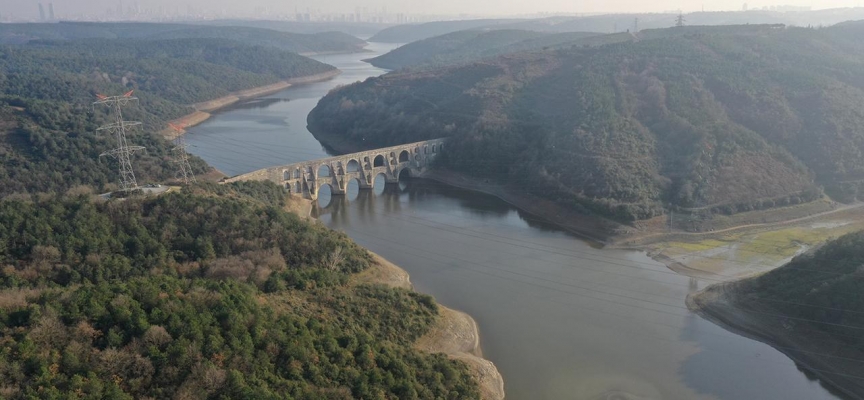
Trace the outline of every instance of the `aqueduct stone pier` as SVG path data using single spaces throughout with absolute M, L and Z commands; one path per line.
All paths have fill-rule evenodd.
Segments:
M 320 189 L 325 185 L 329 186 L 333 195 L 344 194 L 351 180 L 357 180 L 361 189 L 371 189 L 377 176 L 383 175 L 388 183 L 398 182 L 400 176 L 405 170 L 413 176 L 422 174 L 445 146 L 445 138 L 425 141 L 378 149 L 332 157 L 267 168 L 225 179 L 224 182 L 230 182 L 254 180 L 259 181 L 268 180 L 283 186 L 293 194 L 301 194 L 306 198 L 317 200 Z

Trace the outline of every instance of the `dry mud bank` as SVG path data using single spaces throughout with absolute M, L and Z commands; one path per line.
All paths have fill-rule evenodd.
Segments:
M 323 73 L 294 78 L 263 86 L 257 87 L 235 92 L 229 95 L 203 102 L 198 103 L 191 105 L 196 111 L 177 119 L 170 121 L 170 123 L 186 128 L 200 124 L 209 119 L 213 112 L 241 102 L 268 95 L 281 91 L 297 84 L 302 84 L 311 83 L 329 80 L 342 73 L 339 69 Z M 178 132 L 170 128 L 160 131 L 160 134 L 170 141 L 186 132 Z

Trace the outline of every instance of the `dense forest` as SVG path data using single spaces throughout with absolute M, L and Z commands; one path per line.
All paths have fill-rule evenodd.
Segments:
M 193 111 L 187 104 L 288 78 L 330 71 L 334 68 L 277 48 L 216 39 L 95 39 L 85 42 L 53 39 L 0 47 L 0 399 L 355 399 L 458 399 L 479 397 L 477 383 L 464 363 L 413 349 L 413 344 L 439 317 L 439 308 L 432 298 L 407 290 L 360 283 L 351 276 L 372 267 L 372 256 L 343 234 L 284 211 L 288 195 L 276 184 L 259 182 L 226 184 L 200 183 L 156 196 L 104 200 L 92 194 L 115 188 L 117 164 L 98 155 L 116 145 L 113 138 L 95 130 L 109 120 L 105 110 L 92 105 L 98 92 L 116 96 L 132 89 L 141 102 L 123 109 L 127 119 L 144 121 L 144 129 L 129 134 L 130 144 L 147 146 L 132 157 L 139 183 L 166 181 L 176 172 L 170 143 L 156 134 L 168 121 Z M 210 167 L 193 156 L 193 169 L 199 174 Z
M 47 196 L 0 201 L 0 397 L 8 399 L 40 398 L 137 399 L 175 398 L 316 399 L 389 398 L 465 399 L 478 397 L 477 387 L 464 365 L 440 355 L 423 354 L 410 345 L 427 331 L 439 312 L 432 298 L 402 289 L 351 283 L 350 275 L 368 268 L 371 257 L 344 235 L 281 210 L 285 195 L 280 187 L 267 183 L 245 183 L 228 186 L 200 185 L 149 199 L 131 198 L 124 201 L 96 201 L 87 196 Z
M 0 89 L 4 95 L 49 100 L 76 101 L 91 97 L 94 90 L 133 88 L 144 94 L 150 94 L 176 103 L 187 104 L 213 99 L 235 91 L 273 83 L 281 80 L 331 71 L 333 67 L 290 52 L 262 46 L 252 46 L 226 40 L 193 39 L 142 40 L 125 40 L 97 39 L 86 41 L 46 41 L 32 42 L 25 46 L 0 46 Z M 161 107 L 148 107 L 145 103 L 145 109 L 157 109 Z
M 251 46 L 225 40 L 201 39 L 141 40 L 96 39 L 86 42 L 70 41 L 35 41 L 26 45 L 0 46 L 0 182 L 0 198 L 14 193 L 61 192 L 83 185 L 96 190 L 109 190 L 117 179 L 114 161 L 98 155 L 115 146 L 113 139 L 95 130 L 107 121 L 106 109 L 92 107 L 96 94 L 121 94 L 131 89 L 140 100 L 123 111 L 128 120 L 143 121 L 143 129 L 133 131 L 130 143 L 147 147 L 146 151 L 135 154 L 136 173 L 141 182 L 172 179 L 176 170 L 169 153 L 170 145 L 152 133 L 166 128 L 166 122 L 194 111 L 188 104 L 220 97 L 235 91 L 273 83 L 286 79 L 331 71 L 333 67 L 290 52 L 262 46 Z M 194 167 L 198 173 L 206 169 L 205 164 L 196 158 Z
M 186 39 L 190 38 L 231 40 L 249 45 L 270 46 L 297 53 L 334 52 L 360 52 L 365 45 L 364 41 L 350 35 L 338 32 L 322 32 L 310 34 L 304 34 L 285 32 L 253 26 L 211 26 L 159 23 L 104 23 L 82 22 L 60 22 L 58 23 L 34 23 L 0 24 L 0 44 L 21 44 L 36 40 L 63 40 L 75 41 L 85 39 Z
M 530 31 L 501 29 L 488 31 L 472 30 L 460 31 L 407 44 L 383 55 L 368 60 L 372 65 L 391 70 L 409 67 L 433 67 L 478 61 L 485 58 L 522 51 L 547 49 L 560 46 L 572 46 L 592 43 L 581 39 L 603 37 L 597 44 L 630 39 L 630 35 L 603 35 L 579 32 L 552 34 Z
M 332 91 L 309 115 L 310 126 L 317 135 L 336 136 L 369 146 L 382 146 L 448 136 L 452 139 L 440 162 L 448 168 L 505 183 L 571 207 L 624 220 L 648 218 L 663 213 L 668 206 L 728 213 L 806 202 L 820 197 L 822 188 L 837 200 L 857 199 L 864 175 L 864 82 L 860 73 L 864 68 L 864 23 L 856 22 L 821 29 L 787 28 L 781 25 L 717 27 L 689 27 L 639 32 L 636 40 L 597 46 L 582 46 L 512 54 L 469 64 L 417 71 L 399 71 Z

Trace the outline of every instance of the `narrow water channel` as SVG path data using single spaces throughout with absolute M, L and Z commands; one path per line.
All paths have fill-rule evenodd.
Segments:
M 479 323 L 484 356 L 495 363 L 504 377 L 507 399 L 831 399 L 835 397 L 796 368 L 792 361 L 767 345 L 730 333 L 688 311 L 683 301 L 688 293 L 712 283 L 678 275 L 640 252 L 597 249 L 564 232 L 524 214 L 496 198 L 427 181 L 415 180 L 385 187 L 380 182 L 373 191 L 359 191 L 352 185 L 347 195 L 321 199 L 326 205 L 318 219 L 330 227 L 347 232 L 354 240 L 408 270 L 417 289 L 434 296 L 440 303 L 470 313 Z M 386 45 L 372 44 L 372 53 L 318 57 L 345 71 L 337 80 L 295 87 L 220 113 L 187 134 L 192 151 L 230 176 L 264 167 L 324 157 L 327 153 L 306 129 L 306 116 L 322 96 L 333 87 L 384 73 L 360 60 L 388 50 Z

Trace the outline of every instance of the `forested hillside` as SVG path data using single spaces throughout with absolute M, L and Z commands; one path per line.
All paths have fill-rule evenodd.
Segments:
M 203 185 L 149 199 L 95 202 L 87 196 L 58 196 L 0 201 L 0 396 L 6 399 L 45 398 L 147 399 L 184 398 L 311 399 L 390 398 L 462 399 L 478 397 L 477 387 L 463 364 L 439 355 L 427 355 L 410 347 L 414 340 L 427 331 L 439 312 L 432 298 L 402 289 L 350 283 L 350 276 L 369 267 L 371 257 L 342 234 L 283 211 L 284 195 L 280 187 L 267 183 L 245 183 L 228 186 Z
M 157 23 L 104 23 L 82 22 L 51 23 L 0 24 L 0 44 L 21 44 L 36 40 L 126 39 L 172 39 L 189 38 L 230 40 L 250 45 L 266 45 L 298 53 L 331 52 L 352 52 L 361 51 L 366 42 L 347 34 L 336 32 L 325 32 L 309 34 L 292 33 L 250 26 L 210 26 Z
M 139 182 L 173 179 L 176 168 L 168 154 L 169 144 L 151 133 L 164 129 L 167 121 L 191 113 L 189 104 L 224 96 L 234 91 L 270 84 L 286 79 L 331 71 L 333 67 L 290 52 L 268 47 L 250 46 L 230 41 L 210 39 L 138 40 L 99 39 L 85 42 L 41 41 L 19 46 L 0 46 L 0 112 L 3 122 L 0 126 L 0 197 L 15 193 L 52 191 L 63 192 L 78 185 L 87 185 L 96 190 L 108 190 L 116 179 L 116 166 L 113 160 L 98 156 L 116 145 L 112 138 L 95 130 L 106 121 L 105 109 L 91 107 L 97 93 L 119 95 L 132 89 L 141 102 L 124 110 L 127 119 L 143 121 L 143 129 L 134 131 L 130 139 L 132 144 L 146 146 L 147 150 L 134 155 Z M 195 160 L 195 169 L 200 172 L 206 168 L 202 162 Z
M 213 39 L 95 39 L 88 41 L 32 41 L 24 45 L 0 46 L 0 399 L 180 399 L 336 399 L 371 398 L 458 399 L 479 397 L 477 383 L 466 364 L 413 349 L 413 343 L 441 317 L 433 298 L 407 290 L 360 283 L 351 276 L 373 266 L 371 255 L 344 235 L 285 211 L 287 200 L 284 190 L 273 183 L 197 184 L 156 196 L 103 200 L 92 195 L 115 187 L 117 163 L 98 155 L 116 145 L 114 138 L 95 129 L 109 120 L 105 110 L 92 105 L 98 93 L 118 95 L 132 89 L 141 102 L 124 109 L 126 119 L 144 121 L 143 129 L 129 133 L 129 143 L 148 147 L 132 157 L 139 183 L 170 180 L 176 170 L 168 141 L 153 133 L 165 127 L 166 121 L 191 112 L 187 104 L 294 77 L 332 71 L 332 67 L 277 48 Z M 196 174 L 209 168 L 202 160 L 192 158 Z
M 815 369 L 818 376 L 828 379 L 853 399 L 864 395 L 864 385 L 858 377 L 864 375 L 864 344 L 860 332 L 864 327 L 864 298 L 860 295 L 862 291 L 861 270 L 864 263 L 864 232 L 857 232 L 833 240 L 817 250 L 798 256 L 786 265 L 754 278 L 710 287 L 693 299 L 698 311 L 731 327 L 755 335 L 786 353 L 806 367 Z
M 452 140 L 441 162 L 452 169 L 508 184 L 566 205 L 625 220 L 648 218 L 660 214 L 666 206 L 707 209 L 727 213 L 808 201 L 820 196 L 820 187 L 839 200 L 856 199 L 864 174 L 864 81 L 860 72 L 864 69 L 864 22 L 822 29 L 788 28 L 781 26 L 690 27 L 640 32 L 638 40 L 595 47 L 580 47 L 510 55 L 473 64 L 413 72 L 397 72 L 332 91 L 310 115 L 310 125 L 320 137 L 335 136 L 368 146 L 382 146 L 447 136 Z
M 431 67 L 470 62 L 499 55 L 522 51 L 547 49 L 551 47 L 582 45 L 581 39 L 597 37 L 616 36 L 580 32 L 553 34 L 520 30 L 507 30 L 478 31 L 470 30 L 456 32 L 407 44 L 368 61 L 377 67 L 389 69 L 397 69 L 416 66 Z M 625 38 L 630 38 L 630 35 L 621 35 Z

